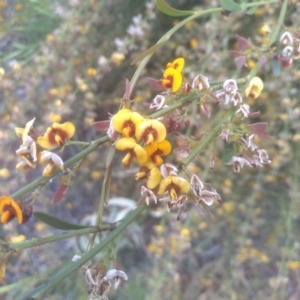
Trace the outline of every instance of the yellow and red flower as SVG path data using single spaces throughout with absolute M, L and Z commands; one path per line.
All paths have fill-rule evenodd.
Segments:
M 147 183 L 146 184 L 147 188 L 151 190 L 157 187 L 160 182 L 161 178 L 161 174 L 159 169 L 152 162 L 148 160 L 147 162 L 141 165 L 140 166 L 140 170 L 137 174 L 136 172 L 135 178 L 136 180 L 145 179 L 143 178 L 147 179 Z
M 173 93 L 177 92 L 181 86 L 182 82 L 182 76 L 181 72 L 173 68 L 168 68 L 164 71 L 163 76 L 162 83 L 163 87 L 171 89 Z
M 173 200 L 178 200 L 179 195 L 188 193 L 190 189 L 190 183 L 185 179 L 181 177 L 170 175 L 166 177 L 160 182 L 158 193 L 157 191 L 158 196 L 159 195 L 163 195 L 167 192 L 169 193 L 169 197 Z
M 135 133 L 137 126 L 145 119 L 139 113 L 135 112 L 133 112 L 129 109 L 122 109 L 115 115 L 114 116 L 112 120 L 113 127 L 116 131 L 120 133 L 125 137 L 133 137 Z
M 167 133 L 164 124 L 157 120 L 153 119 L 147 119 L 140 123 L 136 129 L 136 132 L 135 132 L 137 140 L 141 140 L 147 145 L 153 143 L 159 143 L 165 140 L 166 134 Z
M 166 140 L 162 140 L 164 141 L 158 143 L 154 143 L 146 145 L 144 149 L 145 149 L 148 156 L 155 165 L 158 166 L 162 164 L 163 163 L 163 159 L 160 157 L 168 155 L 171 151 L 172 147 L 170 142 Z
M 75 133 L 75 127 L 72 122 L 67 122 L 63 124 L 55 123 L 50 127 L 49 127 L 44 135 L 44 136 L 38 138 L 37 142 L 42 148 L 47 149 L 52 149 L 56 147 L 60 147 L 64 145 L 66 141 L 73 137 Z
M 184 58 L 179 58 L 175 59 L 171 64 L 171 62 L 167 63 L 166 68 L 166 69 L 168 68 L 172 68 L 179 72 L 181 72 L 183 70 L 184 64 L 185 63 Z
M 11 198 L 7 196 L 1 196 L 0 199 L 0 214 L 2 214 L 1 218 L 1 222 L 6 224 L 6 223 L 10 222 L 13 218 L 17 218 L 19 223 L 21 224 L 23 220 L 23 217 L 22 210 L 20 206 L 16 201 Z
M 144 148 L 138 144 L 137 143 L 135 139 L 125 137 L 120 139 L 115 143 L 116 150 L 117 149 L 121 151 L 126 151 L 127 153 L 123 159 L 122 162 L 125 167 L 129 166 L 131 162 L 133 157 L 135 157 L 140 165 L 144 163 L 148 160 L 148 156 Z

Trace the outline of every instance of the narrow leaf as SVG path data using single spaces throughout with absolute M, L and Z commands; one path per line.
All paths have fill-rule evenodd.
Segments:
M 165 44 L 169 38 L 166 38 L 166 40 L 159 42 L 148 49 L 141 54 L 137 57 L 131 62 L 131 65 L 138 63 L 142 60 L 149 55 L 152 55 L 154 52 Z
M 188 11 L 178 10 L 173 8 L 169 5 L 163 0 L 156 0 L 157 7 L 164 13 L 170 16 L 178 17 L 183 16 L 191 15 L 194 14 L 194 11 Z
M 44 223 L 55 228 L 62 230 L 74 230 L 87 228 L 90 226 L 84 226 L 71 223 L 65 221 L 50 215 L 42 212 L 37 212 L 33 213 L 35 217 Z
M 229 163 L 234 154 L 234 143 L 225 143 L 224 150 L 223 158 L 222 159 L 224 164 L 225 164 Z
M 237 11 L 242 10 L 242 7 L 233 1 L 231 0 L 220 0 L 220 3 L 223 8 L 227 11 Z

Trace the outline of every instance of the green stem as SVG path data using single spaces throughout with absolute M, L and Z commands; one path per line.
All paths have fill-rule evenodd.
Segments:
M 135 210 L 130 212 L 117 227 L 117 228 L 110 233 L 108 235 L 105 239 L 85 254 L 77 261 L 71 262 L 64 266 L 57 272 L 52 276 L 50 276 L 48 280 L 34 289 L 25 296 L 21 296 L 16 300 L 20 300 L 32 298 L 36 300 L 46 299 L 43 296 L 44 294 L 59 283 L 94 257 L 98 253 L 101 251 L 114 240 L 124 231 L 126 227 L 134 221 L 146 207 L 146 203 L 141 203 Z
M 98 227 L 93 227 L 76 230 L 65 232 L 66 233 L 52 235 L 47 237 L 37 238 L 21 242 L 8 244 L 11 250 L 20 251 L 26 249 L 34 247 L 53 242 L 64 239 L 81 235 L 95 233 L 101 231 L 114 230 L 117 226 L 113 224 L 108 224 L 106 225 L 102 225 Z
M 90 142 L 76 141 L 68 141 L 66 145 L 73 145 L 88 146 L 92 144 Z

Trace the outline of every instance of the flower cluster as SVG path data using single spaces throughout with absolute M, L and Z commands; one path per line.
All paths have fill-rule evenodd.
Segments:
M 135 158 L 140 167 L 140 171 L 136 175 L 136 180 L 147 179 L 147 183 L 146 184 L 149 189 L 153 189 L 157 187 L 162 177 L 158 168 L 163 162 L 162 156 L 168 155 L 171 151 L 171 146 L 170 142 L 166 140 L 166 129 L 163 123 L 154 119 L 146 119 L 137 112 L 133 112 L 129 109 L 122 109 L 115 115 L 113 117 L 111 124 L 114 130 L 122 135 L 122 137 L 116 141 L 115 145 L 118 150 L 127 152 L 126 153 L 121 163 L 126 167 L 130 166 L 131 162 Z
M 235 172 L 239 172 L 244 165 L 251 167 L 262 166 L 271 162 L 265 149 L 259 149 L 257 145 L 253 143 L 253 140 L 258 137 L 263 137 L 268 123 L 256 123 L 248 125 L 245 130 L 241 125 L 235 127 L 233 123 L 231 124 L 224 124 L 220 136 L 225 143 L 235 143 L 239 145 L 237 148 L 242 150 L 239 156 L 233 155 L 228 164 L 232 165 Z M 242 96 L 238 93 L 238 89 L 236 81 L 232 79 L 225 81 L 222 89 L 215 92 L 215 96 L 219 101 L 225 104 L 233 103 L 235 107 L 239 102 L 240 106 L 236 111 L 236 116 L 240 115 L 244 118 L 254 118 L 260 116 L 259 112 L 250 113 L 250 106 L 243 102 Z M 263 81 L 258 77 L 254 77 L 249 83 L 249 84 L 245 91 L 246 98 L 257 99 L 262 91 L 264 86 Z

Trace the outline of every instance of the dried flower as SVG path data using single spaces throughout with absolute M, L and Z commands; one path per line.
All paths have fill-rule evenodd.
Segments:
M 228 165 L 232 165 L 233 167 L 234 172 L 235 172 L 239 173 L 241 169 L 242 167 L 243 169 L 244 165 L 246 165 L 250 167 L 252 167 L 252 163 L 251 165 L 250 162 L 246 159 L 242 157 L 233 156 L 231 160 L 228 164 Z
M 64 170 L 64 165 L 62 159 L 57 154 L 47 151 L 41 151 L 43 152 L 39 153 L 38 158 L 39 163 L 46 166 L 43 172 L 43 176 L 50 177 L 52 174 L 56 168 L 61 168 L 59 169 Z
M 153 191 L 149 189 L 144 186 L 142 186 L 141 189 L 141 195 L 145 200 L 146 204 L 149 205 L 150 201 L 155 203 L 156 205 L 157 203 L 157 198 Z
M 193 81 L 192 84 L 192 88 L 195 90 L 202 91 L 204 89 L 209 89 L 210 87 L 210 85 L 207 77 L 202 75 L 197 75 Z
M 161 95 L 157 95 L 153 100 L 153 101 L 150 106 L 151 109 L 156 108 L 158 110 L 165 107 L 169 107 L 166 105 L 165 104 L 165 97 Z
M 242 114 L 244 118 L 248 118 L 250 111 L 250 107 L 249 105 L 244 103 L 245 104 L 240 105 L 239 109 L 236 112 L 236 114 L 240 113 Z

